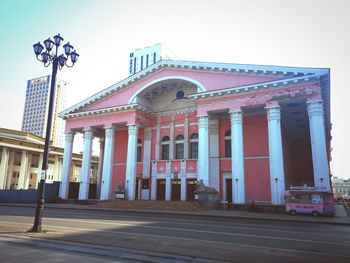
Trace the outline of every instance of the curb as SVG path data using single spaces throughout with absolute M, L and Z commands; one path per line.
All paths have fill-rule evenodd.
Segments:
M 283 222 L 306 223 L 322 224 L 331 225 L 350 226 L 350 222 L 334 222 L 328 221 L 310 220 L 306 220 L 303 218 L 278 218 L 258 217 L 254 217 L 238 215 L 217 215 L 207 214 L 199 212 L 188 212 L 183 210 L 174 212 L 169 210 L 165 211 L 157 210 L 138 210 L 134 209 L 112 208 L 108 208 L 86 207 L 74 207 L 56 206 L 52 206 L 48 203 L 45 207 L 49 209 L 56 209 L 77 210 L 88 211 L 95 210 L 93 211 L 114 212 L 121 212 L 136 213 L 153 214 L 176 215 L 195 216 L 206 217 L 210 218 L 233 219 L 246 219 L 259 221 L 276 221 Z M 21 207 L 28 207 L 33 208 L 37 205 L 33 204 L 29 204 L 7 203 L 0 203 L 0 206 Z

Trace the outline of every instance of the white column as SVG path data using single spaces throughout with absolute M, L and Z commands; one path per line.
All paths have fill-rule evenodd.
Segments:
M 185 160 L 181 162 L 181 172 L 180 176 L 181 182 L 181 191 L 180 200 L 182 201 L 186 201 L 187 197 L 187 189 L 186 172 L 186 162 Z
M 104 138 L 100 138 L 99 142 L 100 144 L 100 152 L 98 166 L 97 176 L 96 187 L 96 197 L 99 198 L 101 197 L 101 185 L 103 169 L 103 160 L 104 156 L 105 140 Z
M 172 184 L 171 178 L 171 174 L 166 174 L 166 178 L 164 179 L 166 179 L 165 196 L 165 200 L 167 201 L 171 201 Z
M 3 147 L 2 152 L 1 162 L 0 167 L 0 190 L 6 189 L 5 188 L 8 167 L 9 157 L 9 150 L 5 147 Z
M 175 127 L 174 120 L 174 115 L 171 116 L 170 130 L 170 134 L 169 149 L 169 158 L 170 160 L 174 160 L 174 131 Z
M 199 135 L 198 156 L 198 180 L 203 182 L 205 186 L 209 186 L 210 185 L 209 178 L 209 130 L 208 132 L 209 125 L 208 116 L 200 116 L 199 119 L 199 132 L 198 137 Z
M 59 156 L 57 155 L 55 155 L 54 160 L 54 166 L 53 177 L 53 181 L 58 181 L 59 178 L 60 164 Z
M 10 189 L 11 187 L 11 182 L 13 174 L 13 169 L 15 158 L 15 151 L 11 151 L 10 154 L 9 159 L 9 163 L 7 176 L 6 189 Z
M 74 137 L 74 133 L 70 132 L 65 134 L 65 143 L 64 154 L 62 171 L 60 188 L 59 191 L 59 197 L 63 199 L 67 199 L 68 198 L 68 194 L 70 177 L 71 168 L 72 154 Z M 39 182 L 40 175 L 38 171 L 37 183 L 38 182 Z M 40 160 L 39 162 L 39 166 L 38 170 L 40 169 L 41 171 Z M 42 164 L 42 153 L 40 156 L 41 162 Z
M 144 131 L 143 153 L 143 159 L 142 157 L 143 163 L 143 172 L 142 177 L 145 178 L 149 178 L 150 176 L 150 171 L 151 153 L 151 145 L 152 129 L 150 128 L 145 128 Z
M 189 124 L 188 113 L 185 113 L 184 130 L 184 158 L 185 160 L 189 158 Z
M 231 138 L 232 160 L 232 181 L 233 203 L 238 204 L 245 203 L 245 198 L 244 165 L 244 160 L 243 137 L 243 122 L 242 113 L 239 109 L 238 111 L 231 112 Z
M 43 160 L 43 153 L 40 153 L 39 158 L 37 173 L 35 188 L 37 189 L 40 181 L 42 168 Z
M 105 143 L 102 173 L 101 192 L 100 196 L 100 200 L 107 200 L 110 198 L 111 192 L 112 183 L 113 165 L 114 145 L 115 135 L 115 131 L 114 127 L 110 127 L 105 129 Z
M 276 106 L 266 107 L 267 111 L 268 127 L 269 153 L 270 177 L 271 199 L 272 204 L 276 205 L 280 205 L 284 203 L 285 183 L 284 166 L 283 151 L 281 129 L 281 125 L 280 121 L 281 119 L 280 106 Z
M 137 149 L 138 125 L 129 125 L 128 128 L 128 144 L 127 155 L 126 176 L 126 181 L 125 185 L 126 185 L 127 196 L 128 200 L 135 200 L 135 196 L 136 176 L 136 171 Z
M 92 148 L 93 138 L 94 138 L 92 130 L 86 130 L 84 133 L 84 145 L 83 156 L 81 174 L 80 178 L 81 178 L 80 186 L 79 191 L 79 200 L 84 200 L 88 199 L 89 190 L 89 186 L 91 169 L 91 164 Z
M 155 155 L 155 160 L 159 160 L 160 158 L 160 119 L 158 116 L 156 131 L 156 138 Z
M 328 161 L 325 130 L 324 119 L 323 102 L 320 100 L 316 101 L 308 101 L 307 106 L 309 118 L 310 133 L 312 154 L 315 187 L 324 188 L 330 191 L 330 179 Z
M 26 151 L 24 149 L 22 152 L 21 162 L 20 171 L 18 182 L 18 186 L 17 189 L 25 189 L 25 179 L 27 171 L 28 161 L 28 156 Z
M 27 190 L 29 187 L 29 183 L 31 170 L 32 158 L 32 154 L 28 154 L 27 162 L 27 166 L 25 175 L 24 184 L 24 188 L 22 188 Z
M 156 200 L 157 190 L 157 163 L 158 162 L 154 161 L 152 163 L 152 170 L 151 187 L 151 200 Z

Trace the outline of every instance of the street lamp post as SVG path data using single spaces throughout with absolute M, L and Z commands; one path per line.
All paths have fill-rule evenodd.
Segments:
M 38 191 L 36 210 L 35 215 L 34 224 L 31 230 L 33 232 L 42 232 L 42 216 L 44 205 L 44 200 L 45 184 L 47 168 L 49 153 L 49 149 L 51 134 L 52 120 L 52 116 L 54 101 L 55 93 L 56 77 L 58 69 L 62 69 L 64 66 L 71 67 L 75 64 L 79 56 L 74 49 L 73 52 L 73 46 L 69 44 L 69 42 L 63 45 L 64 51 L 65 54 L 58 55 L 58 47 L 62 44 L 63 38 L 58 34 L 53 37 L 53 41 L 49 38 L 46 40 L 44 42 L 45 47 L 39 42 L 33 45 L 35 54 L 38 60 L 44 63 L 44 66 L 47 67 L 52 63 L 52 71 L 50 91 L 46 133 L 44 150 L 41 176 Z M 68 62 L 69 56 L 71 63 Z

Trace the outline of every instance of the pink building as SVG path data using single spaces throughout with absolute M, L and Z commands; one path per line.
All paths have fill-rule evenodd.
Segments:
M 101 161 L 100 178 L 97 184 L 100 200 L 113 199 L 118 186 L 125 187 L 127 199 L 162 200 L 193 200 L 196 181 L 200 180 L 206 185 L 218 190 L 223 200 L 239 204 L 251 201 L 282 204 L 285 191 L 291 185 L 313 185 L 319 188 L 330 189 L 329 161 L 330 157 L 330 77 L 328 69 L 247 65 L 182 61 L 162 60 L 100 92 L 61 113 L 66 122 L 66 136 L 60 197 L 66 199 L 68 195 L 69 176 L 74 133 L 84 133 L 84 148 L 79 199 L 87 199 L 88 195 L 92 142 L 93 137 L 101 138 Z

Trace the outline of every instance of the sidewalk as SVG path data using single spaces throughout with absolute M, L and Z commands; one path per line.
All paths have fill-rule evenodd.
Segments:
M 146 208 L 148 209 L 117 207 L 105 207 L 98 204 L 66 204 L 62 203 L 60 204 L 45 204 L 44 208 L 63 209 L 90 210 L 100 211 L 127 212 L 158 214 L 171 214 L 207 217 L 247 219 L 291 222 L 316 223 L 338 225 L 346 225 L 350 226 L 350 217 L 328 217 L 320 216 L 316 217 L 305 215 L 295 215 L 272 213 L 251 212 L 232 210 L 202 210 L 192 211 L 177 209 L 173 210 L 167 209 L 162 209 Z M 0 203 L 0 206 L 25 207 L 35 207 L 35 204 L 4 203 Z

